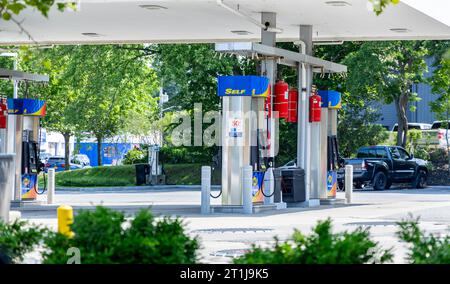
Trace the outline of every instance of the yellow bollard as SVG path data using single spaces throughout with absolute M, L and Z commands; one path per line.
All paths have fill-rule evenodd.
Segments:
M 58 232 L 65 235 L 70 238 L 74 236 L 74 233 L 71 231 L 70 226 L 73 222 L 73 210 L 71 206 L 66 205 L 62 205 L 57 208 L 58 229 Z

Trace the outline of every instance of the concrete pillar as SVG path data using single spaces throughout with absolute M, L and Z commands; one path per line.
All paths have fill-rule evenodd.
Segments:
M 14 141 L 15 146 L 14 147 L 16 155 L 15 158 L 15 169 L 14 200 L 16 201 L 20 201 L 22 196 L 21 190 L 22 174 L 22 152 L 23 130 L 23 115 L 16 115 L 11 118 L 16 120 L 15 124 Z
M 329 113 L 328 108 L 322 108 L 321 111 L 320 135 L 321 139 L 320 140 L 320 167 L 319 169 L 321 174 L 321 178 L 319 184 L 319 199 L 327 199 L 327 180 L 326 180 L 328 169 L 328 134 L 329 136 L 328 122 L 329 118 L 328 113 Z
M 52 204 L 54 203 L 55 185 L 55 169 L 51 168 L 53 169 L 48 169 L 48 173 L 47 178 L 48 178 L 47 189 L 47 204 Z
M 345 168 L 345 191 L 346 203 L 349 204 L 350 204 L 352 199 L 353 185 L 353 166 L 351 165 L 346 165 Z
M 301 98 L 299 110 L 299 121 L 298 134 L 297 149 L 298 153 L 298 165 L 304 168 L 305 174 L 306 202 L 308 206 L 316 206 L 320 204 L 318 199 L 317 186 L 319 178 L 318 175 L 318 165 L 319 160 L 317 156 L 312 157 L 318 161 L 315 161 L 315 174 L 312 176 L 311 159 L 311 155 L 312 149 L 310 145 L 318 140 L 316 138 L 313 142 L 311 138 L 311 124 L 308 120 L 309 111 L 309 97 L 311 93 L 311 88 L 313 80 L 313 68 L 309 65 L 301 64 L 299 67 L 299 84 L 301 92 L 300 97 Z M 300 45 L 302 50 L 308 55 L 313 55 L 312 30 L 312 25 L 300 25 Z M 316 185 L 315 191 L 312 191 L 312 179 L 314 179 L 313 185 Z M 316 130 L 313 134 L 317 132 Z
M 253 199 L 252 193 L 253 175 L 252 166 L 245 166 L 241 168 L 242 187 L 243 187 L 242 193 L 243 207 L 243 213 L 246 214 L 252 214 L 253 212 L 253 203 L 252 199 Z
M 202 166 L 201 171 L 201 214 L 209 214 L 210 212 L 210 201 L 211 181 L 211 167 L 209 166 Z

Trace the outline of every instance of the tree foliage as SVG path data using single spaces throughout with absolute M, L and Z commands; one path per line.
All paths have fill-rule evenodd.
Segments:
M 43 16 L 48 17 L 49 10 L 55 5 L 59 11 L 63 11 L 68 7 L 75 8 L 75 4 L 71 2 L 59 2 L 56 0 L 0 0 L 0 16 L 2 20 L 9 21 L 15 15 L 19 15 L 24 9 L 29 8 L 33 8 L 40 12 Z
M 368 100 L 378 100 L 388 104 L 395 102 L 397 117 L 399 127 L 397 138 L 397 145 L 405 146 L 407 140 L 408 122 L 406 114 L 408 107 L 408 103 L 419 100 L 417 94 L 412 92 L 412 85 L 426 81 L 424 75 L 428 69 L 424 58 L 430 53 L 426 46 L 426 42 L 420 41 L 391 41 L 387 42 L 367 42 L 363 44 L 359 50 L 348 55 L 344 61 L 349 67 L 349 75 L 346 81 L 346 87 L 351 95 L 355 94 L 364 97 Z

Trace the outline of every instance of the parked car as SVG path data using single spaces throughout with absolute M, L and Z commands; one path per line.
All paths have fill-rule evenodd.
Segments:
M 413 188 L 425 188 L 428 176 L 427 160 L 415 159 L 413 155 L 408 153 L 404 148 L 396 146 L 370 146 L 368 147 L 362 147 L 358 150 L 356 159 L 344 159 L 344 165 L 353 165 L 353 179 L 355 188 L 362 188 L 364 185 L 371 184 L 375 190 L 389 189 L 393 183 L 410 183 Z M 337 177 L 340 189 L 344 187 L 344 175 L 345 177 L 344 167 L 338 171 Z
M 39 155 L 39 157 L 40 161 L 44 164 L 47 163 L 48 158 L 52 156 L 50 153 L 41 152 Z
M 295 168 L 297 167 L 297 159 L 293 159 L 295 160 L 292 160 L 288 162 L 284 165 L 278 168 L 282 169 Z
M 65 171 L 65 158 L 61 156 L 51 156 L 53 157 L 49 157 L 45 165 L 45 172 L 47 172 L 49 168 L 54 168 L 56 172 L 63 171 Z M 70 163 L 70 170 L 82 169 L 81 168 L 83 167 L 81 165 Z
M 71 163 L 81 165 L 83 169 L 84 168 L 90 167 L 90 160 L 88 156 L 84 154 L 75 154 L 71 159 Z
M 445 149 L 450 146 L 450 130 L 447 132 L 447 125 L 450 121 L 449 122 L 445 121 L 434 121 L 430 129 L 422 132 L 423 136 L 417 143 L 418 145 L 423 146 L 429 146 L 441 148 Z
M 427 130 L 431 129 L 432 125 L 427 123 L 408 123 L 408 129 L 426 130 Z M 398 125 L 397 123 L 393 126 L 392 131 L 393 132 L 397 132 L 398 130 Z

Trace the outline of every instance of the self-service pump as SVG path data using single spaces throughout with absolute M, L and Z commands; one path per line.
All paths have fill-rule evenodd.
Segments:
M 46 110 L 46 102 L 33 99 L 10 99 L 8 102 L 8 115 L 17 117 L 16 124 L 16 149 L 17 153 L 21 153 L 19 161 L 20 167 L 16 169 L 16 186 L 20 186 L 20 200 L 35 200 L 38 194 L 42 194 L 45 189 L 40 193 L 38 186 L 38 175 L 44 169 L 44 165 L 40 160 L 39 154 L 40 126 L 40 117 L 45 116 Z

